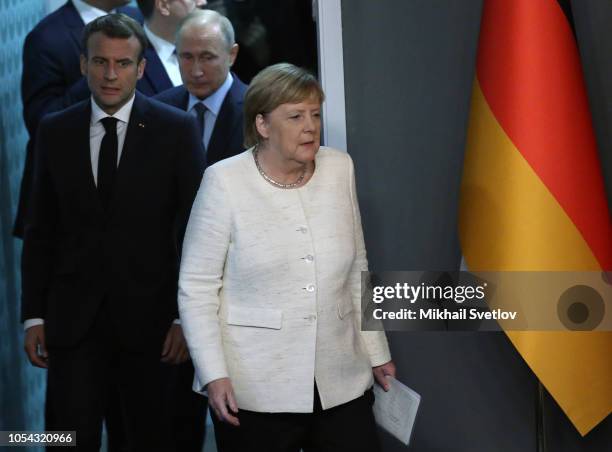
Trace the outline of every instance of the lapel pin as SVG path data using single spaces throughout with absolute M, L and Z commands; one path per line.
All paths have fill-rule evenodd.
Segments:
M 138 123 L 138 126 L 142 128 L 145 128 L 145 125 L 142 123 Z

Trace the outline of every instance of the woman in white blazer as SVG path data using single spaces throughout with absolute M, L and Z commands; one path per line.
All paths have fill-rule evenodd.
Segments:
M 374 451 L 379 449 L 371 408 L 373 376 L 386 388 L 385 376 L 395 374 L 384 332 L 360 332 L 361 272 L 368 270 L 352 163 L 349 154 L 320 146 L 320 107 L 325 95 L 314 77 L 300 68 L 284 63 L 266 68 L 253 79 L 245 98 L 245 141 L 250 150 L 208 168 L 193 206 L 184 241 L 179 284 L 179 310 L 184 331 L 196 372 L 195 391 L 207 390 L 215 424 L 218 446 L 221 451 L 316 451 L 331 450 Z

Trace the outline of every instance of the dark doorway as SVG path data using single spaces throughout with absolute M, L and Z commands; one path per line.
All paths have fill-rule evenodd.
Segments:
M 209 0 L 205 8 L 213 9 L 229 18 L 235 30 L 236 40 L 240 47 L 239 54 L 232 70 L 247 84 L 264 67 L 281 62 L 288 62 L 307 69 L 316 75 L 318 73 L 316 24 L 313 17 L 312 0 Z

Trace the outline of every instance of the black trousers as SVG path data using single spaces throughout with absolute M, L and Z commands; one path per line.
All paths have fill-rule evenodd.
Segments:
M 163 385 L 160 362 L 161 344 L 153 344 L 144 351 L 129 351 L 119 343 L 112 323 L 104 305 L 96 317 L 94 324 L 84 339 L 77 346 L 68 348 L 49 347 L 47 392 L 45 416 L 46 420 L 46 430 L 63 430 L 76 431 L 76 451 L 99 451 L 101 443 L 102 422 L 109 405 L 109 396 L 112 386 L 118 389 L 122 417 L 129 451 L 153 451 L 174 452 L 169 432 L 169 417 L 163 407 Z
M 363 396 L 342 405 L 326 410 L 322 409 L 318 392 L 315 385 L 315 398 L 313 413 L 262 413 L 243 410 L 239 411 L 240 428 L 219 421 L 211 411 L 215 430 L 218 452 L 297 452 L 301 449 L 305 452 L 336 452 L 340 451 L 361 452 L 380 452 L 380 446 L 372 410 L 374 399 L 372 388 L 365 392 Z
M 194 370 L 191 360 L 178 365 L 161 364 L 161 368 L 163 387 L 163 402 L 164 410 L 170 418 L 170 436 L 176 452 L 201 452 L 205 441 L 206 429 L 207 397 L 195 393 L 192 389 Z M 108 452 L 130 452 L 127 442 L 118 388 L 112 387 L 109 400 L 109 404 L 105 417 L 108 440 Z
M 162 364 L 162 378 L 164 386 L 164 406 L 170 418 L 170 423 L 171 438 L 176 452 L 201 452 L 204 444 L 206 429 L 206 419 L 208 399 L 192 390 L 194 375 L 194 369 L 191 360 L 182 364 L 176 365 Z

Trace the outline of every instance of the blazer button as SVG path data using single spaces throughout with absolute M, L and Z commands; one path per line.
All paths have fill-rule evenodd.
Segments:
M 314 260 L 314 256 L 313 256 L 309 254 L 310 255 L 306 255 L 304 259 L 309 263 L 313 262 Z
M 307 227 L 301 226 L 297 228 L 297 231 L 302 232 L 300 233 L 306 234 L 308 231 Z
M 315 286 L 313 284 L 309 284 L 309 285 L 305 287 L 306 291 L 310 292 L 314 292 L 315 290 Z

